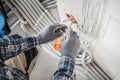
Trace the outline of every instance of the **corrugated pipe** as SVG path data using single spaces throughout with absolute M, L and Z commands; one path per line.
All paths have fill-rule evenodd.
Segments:
M 42 3 L 42 4 L 46 4 L 52 1 L 55 1 L 53 0 L 44 0 Z
M 52 8 L 58 7 L 57 6 L 57 4 L 54 4 L 46 6 L 47 9 Z
M 54 4 L 56 4 L 56 1 L 52 1 L 50 2 L 42 5 L 46 6 Z

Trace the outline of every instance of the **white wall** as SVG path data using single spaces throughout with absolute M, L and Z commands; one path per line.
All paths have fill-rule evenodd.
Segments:
M 100 31 L 99 34 L 95 40 L 95 44 L 93 50 L 93 57 L 94 59 L 98 64 L 109 76 L 115 80 L 119 80 L 120 78 L 119 74 L 120 70 L 120 61 L 119 63 L 120 59 L 120 0 L 104 0 L 103 12 L 102 13 L 100 17 L 101 17 L 101 21 L 99 25 L 99 30 L 97 31 Z M 81 5 L 81 0 L 68 0 L 70 1 L 66 0 L 57 0 L 59 4 L 63 4 L 62 5 L 58 5 L 59 9 L 59 11 L 61 19 L 65 18 L 65 12 L 71 12 L 77 19 L 81 13 L 80 11 Z M 66 6 L 65 7 L 63 3 L 60 2 L 64 1 Z M 67 9 L 67 10 L 65 9 L 66 7 Z
M 120 58 L 120 8 L 119 10 L 120 4 L 120 0 L 106 0 L 105 3 L 105 4 L 102 16 L 103 17 L 102 20 L 101 30 L 97 40 L 96 39 L 96 43 L 94 47 L 93 54 L 95 60 L 105 72 L 107 72 L 112 79 L 113 77 L 113 79 L 118 76 L 119 78 L 114 79 L 116 80 L 119 80 L 120 78 L 119 73 L 120 71 L 120 62 L 119 64 Z

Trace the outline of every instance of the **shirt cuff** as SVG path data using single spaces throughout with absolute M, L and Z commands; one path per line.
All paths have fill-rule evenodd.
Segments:
M 74 59 L 68 56 L 62 56 L 60 61 L 63 62 L 65 61 L 70 62 L 70 63 L 75 64 L 75 63 Z

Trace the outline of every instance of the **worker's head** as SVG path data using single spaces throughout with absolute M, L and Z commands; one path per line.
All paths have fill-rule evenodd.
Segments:
M 4 16 L 1 11 L 0 14 L 0 38 L 4 36 L 3 29 L 5 25 L 5 21 Z

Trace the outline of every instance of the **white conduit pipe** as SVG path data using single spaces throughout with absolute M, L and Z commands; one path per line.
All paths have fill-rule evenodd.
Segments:
M 89 24 L 88 23 L 89 27 L 89 33 L 87 33 L 91 35 L 90 36 L 92 35 L 92 31 L 91 30 L 93 26 L 92 25 L 94 24 L 94 20 L 92 18 L 94 14 L 94 10 L 91 8 L 94 8 L 93 4 L 96 4 L 91 1 L 89 2 L 91 2 L 89 6 L 91 11 L 91 13 L 91 15 L 89 11 L 89 16 L 88 20 Z M 92 9 L 93 10 L 91 10 L 91 9 Z
M 23 4 L 25 6 L 29 13 L 31 13 L 31 15 L 35 21 L 34 26 L 36 24 L 36 21 L 38 21 L 36 15 L 34 12 L 31 8 L 27 3 L 25 4 L 25 2 L 21 1 Z M 36 26 L 37 27 L 37 30 L 36 31 L 39 32 L 40 29 L 39 29 L 39 26 Z M 41 23 L 43 24 L 44 27 L 44 23 L 41 21 Z M 27 4 L 27 5 L 26 5 Z M 28 6 L 28 7 L 27 6 Z M 29 7 L 29 8 L 28 8 Z
M 47 14 L 53 22 L 54 24 L 56 22 L 54 18 L 52 16 L 48 11 L 48 10 L 43 7 L 41 3 L 37 0 L 34 1 L 37 2 L 37 3 Z
M 90 16 L 88 20 L 89 20 L 90 23 L 89 28 L 89 34 L 91 34 L 91 30 L 93 26 L 94 22 L 93 16 L 94 14 L 94 10 L 95 12 L 94 8 L 95 6 L 93 5 L 97 3 L 91 3 L 89 7 L 90 7 L 91 11 L 91 15 L 89 12 L 90 15 L 88 16 Z M 92 2 L 92 1 L 91 0 L 91 2 Z
M 86 64 L 85 62 L 85 58 L 87 53 L 85 50 L 82 56 L 82 64 L 83 68 L 87 71 L 97 80 L 99 80 L 99 79 L 90 69 Z
M 39 14 L 42 14 L 40 16 L 45 14 L 43 10 L 41 10 L 41 8 L 37 5 L 39 4 L 36 4 L 34 0 L 30 3 L 33 4 L 34 4 L 39 12 Z M 47 16 L 45 16 L 45 20 L 46 18 L 48 22 L 49 21 L 50 23 L 50 21 Z
M 90 69 L 87 69 L 92 76 L 97 80 L 100 80 L 98 76 L 96 76 L 92 70 L 88 67 Z
M 82 60 L 81 58 L 82 62 L 81 62 L 84 68 L 96 79 L 93 80 L 100 80 L 99 77 L 96 76 L 92 70 L 91 71 L 87 65 L 86 66 L 85 59 L 86 54 L 85 52 L 82 56 Z
M 93 17 L 91 17 L 92 23 L 90 27 L 90 33 L 93 33 L 93 31 L 95 27 L 95 19 L 96 15 L 95 17 L 97 10 L 96 8 L 98 7 L 94 5 L 97 4 L 96 1 L 97 0 L 93 1 L 95 2 L 93 5 L 93 11 L 91 16 Z
M 29 13 L 28 15 L 26 10 L 25 10 L 24 9 L 20 3 L 18 4 L 17 4 L 12 0 L 11 1 L 12 3 L 22 14 L 31 26 L 34 26 L 34 23 L 32 19 L 33 18 L 27 17 L 30 16 Z M 21 7 L 22 8 L 19 7 L 20 5 Z M 24 10 L 25 12 L 24 14 Z M 23 10 L 23 11 L 22 12 L 22 10 Z M 35 30 L 35 29 L 34 28 L 34 30 Z
M 31 16 L 35 14 L 32 13 L 31 9 L 29 9 L 27 5 L 22 1 L 24 0 L 19 0 L 19 2 L 17 1 L 15 2 L 21 3 L 21 6 L 19 7 L 23 6 L 26 11 L 27 9 L 27 11 L 30 15 L 32 18 L 34 22 L 34 25 L 37 20 L 35 17 L 36 16 Z
M 105 80 L 93 67 L 89 64 L 88 63 L 88 67 L 93 71 L 96 76 L 98 76 L 99 80 Z
M 25 13 L 23 13 L 23 11 L 21 11 L 21 10 L 17 5 L 16 3 L 12 1 L 13 2 L 15 6 L 17 6 L 21 13 L 24 14 L 24 16 L 28 21 L 29 19 L 28 18 L 25 14 Z M 39 32 L 33 25 L 32 28 L 36 31 L 37 31 L 37 34 Z M 26 11 L 22 6 L 20 5 L 22 4 L 18 3 L 20 6 L 20 8 L 21 6 L 23 10 L 25 11 Z M 30 15 L 28 15 L 30 13 L 27 14 L 27 12 L 26 13 L 28 16 L 30 16 L 28 17 L 32 19 Z M 35 22 L 33 21 L 32 21 L 33 23 Z M 31 22 L 30 21 L 30 23 L 31 23 Z M 33 28 L 33 27 L 34 27 L 35 28 Z
M 22 7 L 22 6 L 18 1 L 18 4 L 17 4 L 12 0 L 11 1 L 12 3 L 22 14 L 31 26 L 34 26 L 34 22 L 27 11 L 23 8 L 25 7 Z M 36 28 L 34 28 L 32 29 L 36 31 Z M 20 5 L 21 7 L 19 7 Z
M 98 66 L 97 66 L 93 63 L 92 62 L 92 66 L 103 76 L 106 80 L 112 80 L 107 76 L 106 75 Z
M 41 3 L 44 4 L 51 2 L 51 0 L 45 0 Z
M 35 5 L 30 1 L 32 0 L 26 0 L 33 8 L 37 15 L 39 15 L 40 18 L 41 15 L 39 11 Z
M 100 11 L 102 7 L 102 2 L 103 1 L 99 0 L 100 1 L 96 3 L 99 3 L 97 4 L 98 6 L 98 10 L 96 14 L 98 14 L 95 16 L 97 16 L 95 20 L 96 22 L 95 21 L 96 25 L 95 25 L 97 28 L 98 20 L 98 19 L 100 15 Z M 93 34 L 94 34 L 94 33 L 93 32 Z
M 86 54 L 84 52 L 81 58 L 82 58 L 82 64 L 85 69 L 93 76 L 95 76 L 93 77 L 97 80 L 105 80 L 95 69 L 91 66 L 86 65 L 85 60 L 85 56 Z M 84 62 L 83 63 L 83 61 L 84 61 Z M 89 69 L 89 67 L 90 67 L 90 68 Z M 91 69 L 91 70 L 90 71 L 90 69 Z
M 84 27 L 84 32 L 85 34 L 86 22 L 85 16 L 86 10 L 86 0 L 83 0 L 83 4 L 85 4 L 83 6 L 84 10 L 83 15 Z
M 13 12 L 17 17 L 18 18 L 20 18 L 18 19 L 22 22 L 20 23 L 26 24 L 26 23 L 23 19 L 18 13 L 16 9 L 17 8 L 15 8 L 6 0 L 4 0 L 4 1 Z
M 29 19 L 28 18 L 24 12 L 22 11 L 20 7 L 19 6 L 18 8 L 19 4 L 18 5 L 12 0 L 11 1 L 11 3 L 21 12 L 24 17 L 28 19 L 28 22 L 31 23 L 29 24 L 33 26 L 33 22 Z
M 96 68 L 91 65 L 92 64 L 94 64 L 92 63 L 90 64 L 89 64 L 96 72 L 97 75 L 101 77 L 99 78 L 102 80 L 106 80 L 106 79 Z M 108 79 L 107 78 L 107 80 L 108 80 Z
M 89 72 L 79 65 L 76 65 L 75 69 L 81 72 L 85 73 L 86 76 L 91 80 L 96 80 Z
M 91 18 L 89 17 L 92 16 L 94 11 L 92 11 L 92 15 L 89 15 L 88 19 L 87 20 L 88 24 L 87 22 L 89 28 L 88 31 L 88 33 L 87 34 L 91 36 L 92 35 L 91 30 L 91 28 L 94 26 L 90 26 L 90 24 L 93 25 L 95 23 L 91 23 L 95 21 Z M 93 5 L 91 4 L 88 6 L 91 7 Z M 88 14 L 90 14 L 89 11 Z M 91 1 L 90 0 L 90 2 L 91 2 Z M 90 7 L 90 9 L 91 9 L 91 8 Z
M 91 28 L 92 34 L 93 34 L 95 30 L 97 21 L 98 18 L 101 5 L 101 0 L 96 0 L 96 3 L 94 7 L 96 7 L 94 11 L 95 11 L 94 14 L 93 18 L 94 22 L 92 29 Z
M 13 7 L 9 2 L 10 1 L 5 0 L 4 1 L 12 11 L 17 17 L 19 20 L 18 21 L 14 23 L 15 24 L 11 26 L 11 30 L 14 29 L 20 22 L 21 28 L 25 25 L 23 24 L 27 24 L 27 22 L 22 19 L 22 18 L 18 13 L 16 9 L 16 8 Z
M 57 6 L 57 4 L 54 4 L 46 6 L 47 9 L 52 8 Z
M 37 2 L 34 3 L 39 6 L 40 10 L 41 14 L 42 12 L 42 15 L 46 16 L 44 17 L 47 18 L 47 21 L 48 19 L 51 25 L 53 22 L 49 16 L 50 15 L 47 15 L 45 14 L 49 12 L 47 11 L 47 12 L 41 8 L 41 6 L 44 8 L 42 5 L 40 6 L 40 2 L 36 0 Z M 49 13 L 49 14 L 50 14 L 51 13 Z M 53 18 L 52 17 L 52 19 L 53 19 Z
M 85 61 L 86 52 L 85 50 L 82 56 L 82 67 L 91 74 L 94 78 L 94 80 L 99 80 L 99 78 L 94 75 L 94 74 L 89 68 L 86 64 Z
M 40 14 L 41 13 L 44 17 L 50 24 L 53 23 L 48 17 L 48 16 L 45 15 L 45 11 L 44 13 L 39 6 L 37 5 L 39 4 L 35 4 L 37 3 L 33 0 L 31 0 L 32 2 L 36 7 Z
M 44 25 L 42 26 L 40 27 L 42 27 L 46 25 L 46 24 L 43 20 L 45 19 L 41 18 L 44 16 L 42 15 L 41 15 L 36 22 L 36 24 L 40 24 L 38 23 L 42 22 L 40 23 Z
M 29 20 L 30 18 L 33 23 L 33 27 L 31 24 L 31 26 L 36 32 L 40 32 L 39 31 L 35 26 L 34 28 L 35 20 L 37 18 L 30 16 L 33 15 L 29 9 L 27 7 L 24 2 L 20 0 L 21 1 L 17 1 L 15 0 L 18 5 L 19 3 L 20 8 L 21 7 L 28 17 L 27 19 L 26 17 L 26 20 L 28 20 L 28 18 L 29 18 Z M 26 10 L 27 10 L 27 11 L 26 12 Z
M 40 23 L 44 26 L 40 26 L 43 28 L 46 24 L 44 20 L 43 15 L 41 15 L 36 23 L 36 24 L 40 24 Z
M 31 16 L 35 17 L 35 18 L 36 21 L 34 22 L 38 21 L 39 17 L 35 12 L 34 10 L 29 4 L 26 0 L 24 0 L 24 4 L 25 2 L 28 7 L 29 10 L 30 8 L 32 15 Z M 36 26 L 39 31 L 40 31 L 38 24 L 37 26 Z M 36 24 L 35 22 L 34 26 Z M 43 24 L 44 24 L 44 23 L 43 22 Z
M 88 1 L 88 5 L 87 16 L 87 25 L 88 29 L 87 34 L 90 35 L 91 35 L 90 30 L 90 24 L 91 22 L 90 17 L 90 13 L 89 13 L 91 5 L 90 7 L 90 0 Z
M 85 16 L 84 15 L 85 19 L 84 17 L 85 21 L 85 33 L 87 34 L 89 28 L 87 20 L 88 7 L 88 1 L 90 0 L 85 0 L 85 14 L 84 12 Z
M 85 20 L 86 19 L 85 21 L 84 19 L 85 22 L 85 26 L 84 30 L 86 34 L 89 34 L 89 36 L 92 36 L 92 34 L 96 27 L 95 24 L 94 16 L 96 18 L 94 15 L 97 15 L 97 13 L 95 13 L 95 9 L 92 13 L 92 15 L 93 15 L 91 19 L 87 19 L 86 18 L 86 14 L 84 17 Z M 91 71 L 94 69 L 90 70 L 89 70 L 92 75 L 95 76 L 94 73 Z M 96 79 L 97 80 L 102 80 L 98 78 L 100 77 L 95 77 Z M 89 25 L 89 21 L 90 23 L 91 24 L 90 28 L 88 25 Z M 85 13 L 89 13 L 88 12 L 88 10 L 87 12 L 85 11 Z M 85 5 L 87 5 L 86 2 Z M 85 8 L 86 11 L 87 9 Z M 90 22 L 91 21 L 92 19 L 92 22 Z M 98 10 L 98 9 L 97 8 L 97 10 Z M 87 14 L 87 15 L 88 15 L 89 14 Z M 103 80 L 104 80 L 104 79 L 103 78 Z
M 56 4 L 56 1 L 52 1 L 50 2 L 42 5 L 48 6 L 49 5 Z
M 37 21 L 39 17 L 35 12 L 33 8 L 31 6 L 27 1 L 27 0 L 22 0 L 22 3 L 24 1 L 25 4 L 32 14 L 31 16 L 36 18 L 34 19 L 36 20 L 35 23 Z
M 82 17 L 81 22 L 82 25 L 81 28 L 83 31 L 84 33 L 84 17 L 85 13 L 84 15 L 85 8 L 84 10 L 85 4 L 83 1 L 85 0 L 82 0 L 82 14 L 81 19 Z
M 93 1 L 87 0 L 83 0 L 83 4 L 82 13 L 82 18 L 83 20 L 81 21 L 84 21 L 84 26 L 85 24 L 84 29 L 85 34 L 92 35 L 96 28 L 97 18 L 99 13 L 99 9 L 101 6 L 101 4 L 98 5 L 98 4 L 100 0 L 99 1 L 97 0 Z M 93 4 L 93 2 L 94 2 L 94 3 Z M 92 22 L 91 23 L 91 21 L 92 21 Z
M 42 17 L 44 17 L 44 15 L 41 17 L 41 15 L 39 11 L 35 5 L 30 1 L 32 0 L 26 0 L 30 3 L 28 4 L 32 4 L 31 5 L 34 9 L 35 11 L 39 16 L 40 17 L 43 18 L 43 22 L 44 21 L 46 25 L 47 23 L 48 25 L 49 21 Z
M 40 32 L 42 28 L 40 27 L 44 26 L 39 22 L 38 24 L 35 24 L 35 27 L 37 27 L 39 31 Z

